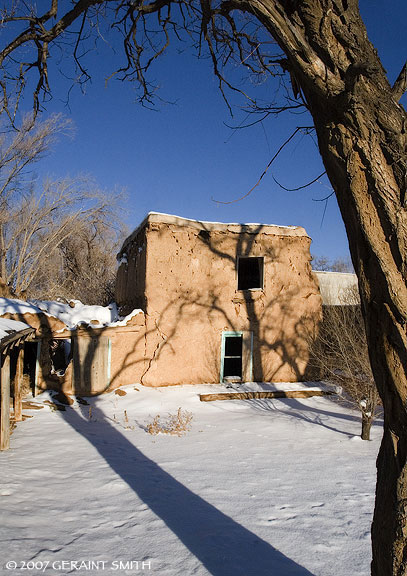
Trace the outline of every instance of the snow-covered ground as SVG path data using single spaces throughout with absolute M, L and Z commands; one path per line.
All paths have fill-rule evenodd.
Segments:
M 375 460 L 382 431 L 379 423 L 373 426 L 371 442 L 361 442 L 359 416 L 327 397 L 300 399 L 200 402 L 198 393 L 219 391 L 220 386 L 186 386 L 152 389 L 138 385 L 125 387 L 126 395 L 108 394 L 88 400 L 90 405 L 75 404 L 64 411 L 53 411 L 49 406 L 37 411 L 23 411 L 33 417 L 18 425 L 11 438 L 11 451 L 0 453 L 1 476 L 0 493 L 0 573 L 17 575 L 58 574 L 156 574 L 168 576 L 368 576 L 370 560 L 370 526 L 374 502 Z M 158 414 L 175 413 L 179 407 L 193 414 L 191 428 L 184 436 L 149 435 L 145 427 Z M 52 397 L 46 392 L 35 399 L 39 404 Z

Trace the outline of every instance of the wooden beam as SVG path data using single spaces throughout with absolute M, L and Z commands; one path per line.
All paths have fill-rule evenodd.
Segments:
M 2 362 L 0 374 L 0 396 L 1 394 L 0 403 L 0 450 L 5 450 L 9 449 L 10 435 L 10 358 L 8 354 L 5 354 L 2 359 Z
M 22 403 L 22 409 L 29 410 L 36 410 L 43 409 L 44 406 L 41 404 L 25 400 L 23 400 Z
M 261 399 L 284 398 L 308 398 L 314 396 L 325 396 L 334 394 L 333 392 L 321 390 L 295 390 L 285 391 L 277 390 L 275 391 L 240 392 L 228 393 L 206 394 L 200 394 L 200 401 L 205 402 L 220 400 L 240 400 Z
M 24 345 L 25 344 L 21 343 L 18 350 L 18 354 L 16 368 L 16 372 L 14 382 L 14 419 L 16 422 L 22 420 L 22 401 L 23 379 L 24 357 Z

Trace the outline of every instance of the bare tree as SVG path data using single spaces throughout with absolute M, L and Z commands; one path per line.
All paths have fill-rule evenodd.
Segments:
M 313 270 L 320 271 L 329 271 L 343 273 L 350 273 L 354 272 L 352 264 L 348 257 L 339 258 L 332 260 L 325 256 L 312 256 L 312 266 Z
M 72 123 L 60 114 L 54 114 L 47 119 L 36 123 L 32 115 L 26 115 L 18 128 L 13 130 L 3 117 L 0 126 L 0 201 L 2 205 L 6 202 L 24 187 L 25 182 L 23 178 L 27 171 L 46 154 L 62 132 L 68 132 L 72 130 Z
M 362 307 L 373 374 L 384 405 L 384 435 L 379 455 L 375 513 L 372 531 L 373 553 L 372 572 L 374 576 L 404 576 L 407 570 L 407 541 L 405 534 L 407 511 L 407 232 L 407 113 L 399 101 L 407 87 L 407 65 L 391 87 L 376 51 L 368 39 L 356 0 L 162 0 L 76 0 L 64 14 L 57 0 L 51 0 L 47 10 L 40 14 L 23 2 L 15 2 L 2 9 L 2 23 L 9 33 L 7 45 L 0 51 L 0 65 L 2 72 L 3 107 L 11 116 L 11 94 L 19 94 L 26 84 L 26 75 L 34 71 L 38 73 L 33 105 L 39 109 L 41 93 L 49 94 L 48 58 L 53 47 L 64 41 L 64 55 L 69 53 L 83 82 L 89 75 L 85 67 L 86 42 L 101 30 L 105 21 L 123 42 L 124 62 L 116 72 L 118 77 L 137 80 L 141 86 L 141 98 L 148 102 L 154 89 L 146 80 L 146 72 L 167 47 L 171 38 L 185 32 L 200 50 L 206 44 L 221 90 L 230 85 L 223 73 L 222 65 L 234 59 L 252 73 L 285 75 L 291 82 L 295 105 L 304 104 L 311 114 L 323 162 L 336 195 L 347 231 L 353 265 L 358 276 Z M 270 105 L 263 113 L 275 112 L 278 107 Z M 277 49 L 272 52 L 271 37 Z
M 370 441 L 370 432 L 372 424 L 379 411 L 380 398 L 372 374 L 360 305 L 353 305 L 358 296 L 350 290 L 344 294 L 342 305 L 323 306 L 323 319 L 320 325 L 318 337 L 310 339 L 311 358 L 310 363 L 312 368 L 317 369 L 319 378 L 330 380 L 341 387 L 343 398 L 361 412 L 362 422 L 361 439 Z
M 38 193 L 34 188 L 11 207 L 3 212 L 4 250 L 7 258 L 5 280 L 17 297 L 48 297 L 63 296 L 64 290 L 69 297 L 89 296 L 96 282 L 95 275 L 102 272 L 104 276 L 96 278 L 100 284 L 99 292 L 93 294 L 92 299 L 99 299 L 102 293 L 111 282 L 116 267 L 113 261 L 115 240 L 111 230 L 117 219 L 114 209 L 116 198 L 92 187 L 88 180 L 72 180 L 66 179 L 58 181 L 47 180 Z M 104 249 L 110 253 L 109 258 L 103 254 Z M 88 288 L 84 293 L 84 284 Z M 58 295 L 58 286 L 62 293 Z
M 48 152 L 59 135 L 63 132 L 71 130 L 71 122 L 60 115 L 56 114 L 51 116 L 47 120 L 40 122 L 35 122 L 32 115 L 26 115 L 18 129 L 11 129 L 10 125 L 2 118 L 0 129 L 0 277 L 3 282 L 7 282 L 6 263 L 6 250 L 3 224 L 11 205 L 19 201 L 24 193 L 30 180 L 28 173 L 39 160 Z
M 67 237 L 58 247 L 52 256 L 42 263 L 38 281 L 31 289 L 35 298 L 48 299 L 62 298 L 69 299 L 78 299 L 88 304 L 108 305 L 114 298 L 114 291 L 117 269 L 116 255 L 127 232 L 122 224 L 119 229 L 111 224 L 112 220 L 107 223 L 105 219 L 92 217 L 88 220 L 81 220 L 75 224 L 75 233 Z M 120 220 L 116 213 L 113 219 L 117 224 Z M 53 286 L 45 279 L 54 278 Z
M 0 146 L 0 276 L 4 294 L 11 295 L 50 298 L 61 297 L 80 298 L 89 303 L 104 303 L 111 298 L 116 266 L 114 255 L 117 247 L 117 229 L 122 227 L 117 209 L 118 195 L 106 193 L 96 189 L 89 179 L 81 178 L 45 182 L 40 190 L 33 178 L 32 171 L 36 163 L 48 153 L 61 133 L 73 132 L 71 122 L 57 113 L 42 121 L 35 120 L 31 114 L 26 116 L 17 127 L 15 120 L 13 128 L 3 115 L 1 119 Z M 76 269 L 72 268 L 72 258 L 76 258 Z

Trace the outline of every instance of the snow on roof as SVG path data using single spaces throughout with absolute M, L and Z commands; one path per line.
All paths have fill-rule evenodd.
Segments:
M 42 313 L 50 317 L 59 318 L 69 329 L 73 329 L 81 325 L 92 325 L 96 327 L 104 327 L 125 326 L 130 319 L 143 311 L 137 309 L 133 310 L 130 314 L 124 317 L 119 315 L 116 303 L 113 303 L 105 307 L 94 305 L 85 305 L 78 300 L 72 300 L 68 303 L 53 301 L 43 301 L 35 300 L 23 301 L 4 298 L 0 298 L 0 316 L 7 313 L 12 314 L 31 314 L 36 315 Z
M 141 229 L 151 222 L 170 224 L 178 226 L 188 226 L 196 229 L 210 231 L 225 231 L 235 233 L 247 233 L 254 234 L 265 233 L 283 236 L 307 236 L 305 229 L 300 226 L 286 226 L 274 224 L 256 223 L 225 223 L 191 219 L 169 214 L 156 212 L 149 212 L 140 224 L 124 242 L 118 257 L 120 258 L 125 251 L 125 247 L 133 240 Z
M 284 229 L 302 229 L 298 226 L 270 224 L 262 223 L 227 223 L 215 221 L 208 221 L 192 219 L 164 213 L 156 212 L 149 212 L 144 220 L 142 224 L 147 221 L 182 224 L 186 225 L 189 224 L 198 224 L 203 226 L 218 227 L 230 226 L 249 227 L 270 227 Z
M 20 321 L 11 320 L 11 319 L 0 318 L 0 342 L 4 338 L 8 336 L 16 333 L 23 330 L 30 328 L 29 325 Z

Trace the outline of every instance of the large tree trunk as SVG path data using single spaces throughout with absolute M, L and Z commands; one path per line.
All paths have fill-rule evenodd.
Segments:
M 376 53 L 369 41 L 355 0 L 304 0 L 299 3 L 271 0 L 251 3 L 251 10 L 265 25 L 287 55 L 290 73 L 300 87 L 314 120 L 321 154 L 329 177 L 335 191 L 347 231 L 353 263 L 358 276 L 372 369 L 384 408 L 384 435 L 377 463 L 378 471 L 375 512 L 372 530 L 373 561 L 371 573 L 375 576 L 407 576 L 407 342 L 406 331 L 407 309 L 407 247 L 406 142 L 407 114 L 398 102 L 400 94 L 392 90 Z
M 405 167 L 406 151 L 404 127 L 405 113 L 392 98 L 390 87 L 380 70 L 354 76 L 344 101 L 340 102 L 330 114 L 326 108 L 323 114 L 313 113 L 323 157 L 328 174 L 335 190 L 348 235 L 352 259 L 359 278 L 361 297 L 373 374 L 384 405 L 384 435 L 377 463 L 378 471 L 375 514 L 372 530 L 373 559 L 372 574 L 376 576 L 405 576 L 407 572 L 407 420 L 406 401 L 407 397 L 406 284 L 406 250 Z

